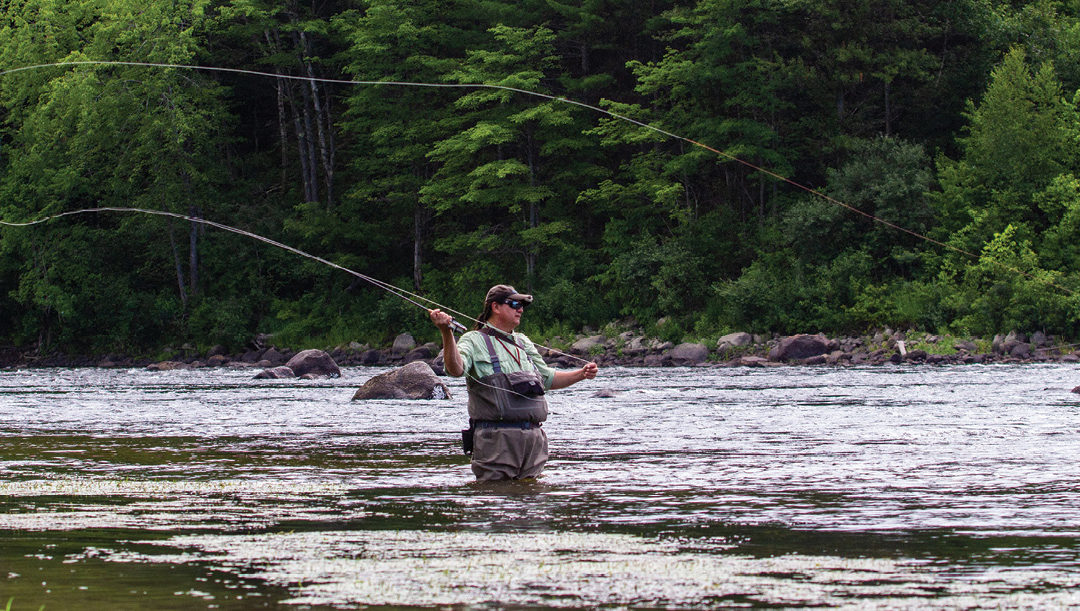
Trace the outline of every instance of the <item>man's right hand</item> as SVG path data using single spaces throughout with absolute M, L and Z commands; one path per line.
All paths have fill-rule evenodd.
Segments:
M 445 330 L 450 329 L 450 326 L 453 320 L 452 316 L 438 309 L 429 310 L 429 316 L 433 323 L 441 330 Z
M 464 365 L 456 344 L 456 340 L 451 329 L 453 317 L 437 309 L 429 310 L 429 316 L 434 324 L 440 329 L 442 335 L 444 364 L 446 372 L 451 376 L 458 377 L 464 375 Z

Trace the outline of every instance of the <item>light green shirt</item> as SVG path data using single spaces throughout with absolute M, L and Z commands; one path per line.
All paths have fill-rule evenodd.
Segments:
M 533 343 L 523 334 L 515 332 L 511 334 L 517 346 L 493 336 L 492 341 L 503 373 L 535 369 L 543 380 L 545 389 L 550 389 L 555 377 L 555 370 L 546 364 Z M 494 370 L 486 343 L 482 334 L 478 331 L 471 331 L 462 335 L 457 342 L 459 352 L 462 358 L 466 374 L 478 378 L 493 374 Z

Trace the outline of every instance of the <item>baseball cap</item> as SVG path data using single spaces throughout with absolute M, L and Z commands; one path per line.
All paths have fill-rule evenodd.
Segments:
M 532 295 L 518 293 L 511 285 L 499 284 L 490 288 L 485 298 L 485 303 L 501 302 L 506 299 L 514 299 L 529 304 L 534 300 Z

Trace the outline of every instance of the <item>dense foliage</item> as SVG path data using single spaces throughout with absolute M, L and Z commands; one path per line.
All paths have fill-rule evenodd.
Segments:
M 200 217 L 253 231 L 473 314 L 487 286 L 504 281 L 539 295 L 528 317 L 531 332 L 556 333 L 628 318 L 661 335 L 706 337 L 729 331 L 851 333 L 884 326 L 981 335 L 1017 328 L 1080 338 L 1080 153 L 1080 4 L 1050 1 L 800 0 L 516 1 L 344 0 L 305 4 L 290 0 L 9 0 L 0 4 L 0 70 L 63 63 L 0 74 L 0 218 L 13 222 L 95 206 L 143 207 Z M 70 217 L 32 228 L 0 228 L 0 343 L 60 350 L 140 352 L 183 343 L 240 347 L 257 333 L 273 333 L 295 346 L 382 341 L 404 330 L 433 337 L 422 311 L 339 271 L 237 235 L 180 220 L 126 213 Z M 558 98 L 600 107 L 680 136 L 675 138 Z M 455 87 L 352 84 L 340 81 L 402 81 Z M 143 65 L 135 62 L 229 68 L 229 72 Z M 542 97 L 470 84 L 500 85 L 551 96 Z M 331 80 L 276 79 L 251 72 Z

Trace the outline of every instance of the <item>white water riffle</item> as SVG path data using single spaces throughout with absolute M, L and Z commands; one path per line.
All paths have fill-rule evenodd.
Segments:
M 348 368 L 338 380 L 252 380 L 253 371 L 32 370 L 0 372 L 0 537 L 42 551 L 0 561 L 29 566 L 64 538 L 68 567 L 188 565 L 207 574 L 230 574 L 247 585 L 239 595 L 299 604 L 333 605 L 714 606 L 726 604 L 830 605 L 892 608 L 1077 604 L 1070 593 L 1080 579 L 1080 396 L 1070 392 L 1080 377 L 1072 365 L 731 369 L 721 368 L 605 369 L 596 380 L 549 394 L 551 462 L 539 482 L 476 485 L 458 445 L 465 422 L 463 384 L 448 378 L 453 400 L 352 402 L 353 390 L 383 368 Z M 184 572 L 169 572 L 168 596 L 210 604 L 226 595 Z M 25 595 L 33 585 L 23 565 L 0 588 Z M 112 602 L 126 601 L 119 587 Z

